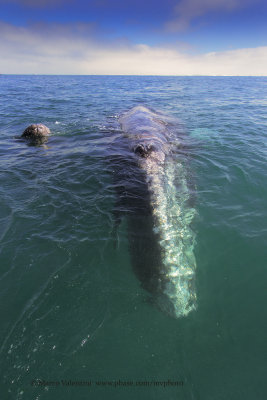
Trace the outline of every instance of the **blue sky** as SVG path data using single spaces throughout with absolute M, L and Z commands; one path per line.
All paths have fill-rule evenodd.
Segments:
M 197 74 L 212 75 L 267 75 L 267 0 L 107 0 L 0 0 L 0 73 L 29 73 L 120 74 L 193 75 Z

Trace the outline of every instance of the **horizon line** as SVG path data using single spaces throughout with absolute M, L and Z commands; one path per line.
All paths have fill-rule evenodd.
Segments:
M 26 73 L 22 74 L 18 73 L 0 73 L 0 76 L 34 76 L 121 76 L 119 77 L 126 76 L 146 76 L 157 77 L 155 76 L 162 77 L 267 77 L 267 75 L 265 74 L 249 75 L 244 75 L 228 74 L 224 75 L 220 74 L 193 74 L 187 75 L 183 74 L 179 75 L 159 74 L 93 74 L 95 73 L 87 74 L 67 74 L 39 73 L 41 74 L 33 73 Z

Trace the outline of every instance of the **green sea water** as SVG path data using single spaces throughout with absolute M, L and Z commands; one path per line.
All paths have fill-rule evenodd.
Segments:
M 266 182 L 267 128 L 267 77 L 190 77 L 80 76 L 1 76 L 0 80 L 0 393 L 0 398 L 6 400 L 102 399 L 261 400 L 267 397 L 266 369 L 267 293 L 267 186 Z M 195 243 L 197 308 L 185 317 L 174 319 L 154 307 L 133 271 L 129 249 L 126 217 L 122 219 L 118 234 L 118 245 L 114 247 L 113 234 L 113 208 L 116 196 L 108 162 L 110 144 L 120 136 L 118 118 L 121 113 L 141 104 L 167 115 L 178 123 L 188 155 L 188 176 L 195 189 L 193 202 L 196 213 L 192 226 L 196 239 Z M 36 146 L 17 138 L 27 126 L 41 121 L 53 132 L 46 143 Z

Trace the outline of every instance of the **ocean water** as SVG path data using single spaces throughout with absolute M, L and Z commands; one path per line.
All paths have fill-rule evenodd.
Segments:
M 0 80 L 0 352 L 1 399 L 50 399 L 126 399 L 261 400 L 267 397 L 266 369 L 267 291 L 267 166 L 267 77 L 39 76 L 2 76 Z M 118 244 L 114 246 L 113 224 L 113 211 L 116 195 L 108 161 L 110 146 L 121 134 L 118 122 L 119 115 L 137 105 L 144 105 L 177 121 L 186 153 L 189 183 L 194 187 L 193 201 L 196 212 L 190 225 L 195 236 L 196 280 L 197 308 L 185 317 L 173 318 L 155 307 L 133 271 L 129 248 L 126 217 L 124 216 L 118 230 Z M 27 126 L 38 121 L 47 125 L 52 133 L 47 142 L 36 145 L 18 138 Z

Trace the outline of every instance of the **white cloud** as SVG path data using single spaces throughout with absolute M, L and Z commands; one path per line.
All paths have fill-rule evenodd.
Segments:
M 173 32 L 177 32 L 182 31 L 187 29 L 192 21 L 193 20 L 198 17 L 201 17 L 207 13 L 212 12 L 220 11 L 221 12 L 229 12 L 234 11 L 240 8 L 245 7 L 250 4 L 255 4 L 258 0 L 181 0 L 174 8 L 174 18 L 169 21 L 165 24 L 167 31 Z
M 252 48 L 210 53 L 199 55 L 189 55 L 174 48 L 160 46 L 152 47 L 144 44 L 132 45 L 126 41 L 110 43 L 97 41 L 90 32 L 91 26 L 53 26 L 49 28 L 45 25 L 38 25 L 28 28 L 17 27 L 1 23 L 0 28 L 0 69 L 1 73 L 26 74 L 30 73 L 43 74 L 130 74 L 153 75 L 266 75 L 267 67 L 267 47 Z

